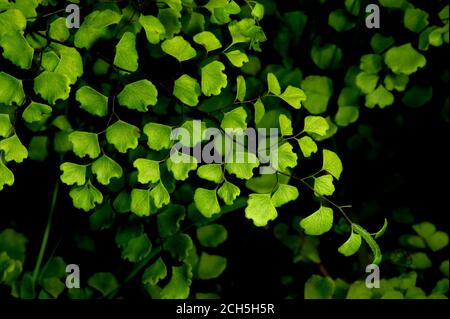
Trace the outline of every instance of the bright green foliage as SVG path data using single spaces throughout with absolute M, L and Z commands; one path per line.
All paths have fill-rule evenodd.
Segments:
M 138 159 L 134 162 L 133 166 L 138 169 L 138 181 L 143 184 L 154 183 L 158 182 L 160 178 L 160 174 L 159 163 L 156 161 L 149 160 L 145 159 Z
M 106 138 L 109 143 L 115 146 L 118 151 L 122 153 L 126 153 L 128 149 L 135 149 L 138 144 L 138 139 L 140 136 L 140 128 L 120 120 L 108 127 L 106 131 Z
M 201 94 L 200 86 L 197 80 L 185 74 L 175 81 L 173 93 L 180 101 L 187 105 L 192 107 L 196 106 L 199 102 L 199 98 Z
M 321 136 L 324 136 L 327 132 L 329 128 L 329 125 L 327 121 L 323 117 L 317 116 L 306 116 L 304 122 L 305 122 L 304 127 L 304 131 L 308 133 L 312 133 L 317 134 Z
M 168 126 L 157 123 L 149 123 L 145 125 L 143 130 L 145 135 L 149 138 L 147 143 L 150 148 L 157 151 L 170 148 L 171 144 L 172 144 L 171 137 L 172 128 Z
M 295 201 L 298 198 L 299 194 L 298 189 L 294 186 L 289 185 L 285 184 L 279 184 L 277 189 L 273 194 L 271 198 L 273 203 L 275 207 L 278 207 L 282 206 L 291 201 Z
M 236 199 L 240 194 L 240 190 L 237 186 L 232 183 L 225 181 L 220 188 L 219 188 L 217 193 L 219 197 L 223 200 L 226 205 L 232 205 Z
M 96 160 L 92 165 L 92 173 L 96 175 L 98 182 L 104 185 L 109 185 L 112 178 L 120 178 L 123 174 L 123 170 L 121 166 L 111 158 L 105 155 Z
M 219 183 L 223 180 L 223 172 L 222 165 L 220 164 L 209 164 L 201 166 L 200 166 L 197 171 L 198 176 L 201 178 L 214 182 L 218 184 Z
M 62 172 L 61 179 L 62 182 L 70 186 L 75 184 L 79 186 L 83 186 L 86 182 L 86 171 L 87 167 L 85 165 L 81 165 L 73 163 L 66 162 L 66 163 L 61 164 L 60 168 Z
M 66 25 L 66 19 L 62 17 L 55 19 L 50 25 L 49 32 L 49 34 L 50 38 L 55 39 L 61 42 L 65 42 L 70 36 L 70 32 Z
M 162 43 L 161 48 L 165 53 L 174 57 L 180 62 L 186 61 L 196 57 L 196 51 L 192 47 L 189 42 L 185 40 L 182 36 L 177 36 L 172 39 L 166 40 Z
M 414 49 L 410 43 L 408 43 L 398 47 L 394 47 L 388 50 L 385 55 L 385 62 L 392 71 L 397 74 L 404 74 L 409 75 L 415 72 L 420 68 L 422 68 L 426 65 L 426 61 L 425 57 Z
M 141 80 L 126 85 L 123 90 L 119 93 L 117 97 L 120 104 L 130 109 L 135 110 L 142 112 L 148 112 L 148 106 L 156 105 L 157 101 L 158 92 L 156 88 L 153 83 L 148 80 Z
M 306 96 L 304 92 L 300 89 L 292 86 L 288 86 L 284 92 L 279 96 L 282 99 L 291 106 L 296 109 L 298 109 L 301 107 L 301 103 L 306 100 Z
M 289 168 L 294 168 L 297 164 L 298 156 L 293 151 L 293 146 L 289 143 L 283 143 L 278 149 L 278 165 L 275 165 L 274 168 L 283 172 L 284 172 Z
M 267 77 L 268 89 L 270 93 L 274 93 L 273 94 L 278 96 L 281 95 L 282 91 L 281 92 L 281 87 L 277 78 L 273 73 L 268 73 Z
M 334 191 L 333 178 L 333 176 L 329 175 L 325 175 L 318 177 L 314 177 L 314 191 L 319 195 L 325 195 L 325 196 L 329 195 L 333 195 Z
M 141 24 L 145 31 L 146 36 L 149 42 L 153 44 L 157 44 L 162 40 L 164 35 L 166 31 L 164 26 L 158 18 L 150 15 L 150 16 L 141 15 L 139 19 L 139 23 Z
M 246 82 L 244 77 L 240 75 L 240 76 L 237 77 L 237 87 L 236 100 L 243 102 L 245 101 L 246 91 Z
M 195 204 L 197 208 L 205 217 L 209 218 L 216 214 L 220 213 L 220 206 L 218 201 L 217 196 L 216 190 L 211 190 L 202 188 L 198 188 L 195 192 L 194 199 Z
M 247 114 L 244 108 L 243 107 L 239 107 L 229 112 L 225 113 L 223 119 L 221 123 L 221 128 L 225 130 L 228 129 L 232 131 L 236 131 L 239 132 L 246 129 L 247 125 L 246 118 L 247 118 Z
M 248 219 L 252 219 L 255 225 L 259 227 L 267 225 L 269 221 L 274 220 L 278 215 L 277 211 L 271 198 L 270 194 L 250 194 L 248 201 L 248 205 L 245 211 L 245 215 Z
M 150 215 L 150 192 L 149 190 L 137 189 L 133 189 L 131 193 L 131 204 L 130 208 L 132 212 L 141 217 L 148 216 Z
M 368 244 L 372 251 L 373 255 L 373 259 L 372 263 L 374 264 L 378 264 L 381 262 L 382 258 L 381 251 L 378 245 L 371 235 L 363 228 L 357 224 L 353 224 L 353 230 L 362 237 L 367 244 Z
M 216 50 L 222 47 L 222 45 L 215 35 L 211 32 L 207 31 L 203 31 L 203 32 L 196 34 L 193 38 L 194 42 L 198 44 L 203 46 L 206 50 L 208 52 Z
M 80 103 L 80 107 L 84 110 L 94 115 L 99 116 L 106 116 L 108 113 L 108 98 L 99 92 L 92 88 L 88 86 L 84 86 L 77 90 L 76 97 L 77 101 Z
M 138 68 L 138 57 L 136 49 L 136 37 L 133 33 L 129 32 L 125 32 L 116 47 L 116 51 L 114 61 L 114 65 L 128 71 L 136 71 Z
M 220 61 L 214 61 L 201 68 L 201 85 L 202 93 L 206 96 L 219 95 L 223 88 L 227 87 L 227 75 L 223 71 L 225 70 L 225 66 Z
M 108 27 L 119 22 L 121 18 L 121 15 L 115 11 L 107 9 L 106 10 L 96 11 L 89 14 L 84 20 L 80 28 L 75 35 L 75 39 L 74 42 L 77 47 L 82 48 L 90 49 L 97 40 L 104 37 L 108 36 Z
M 34 91 L 38 94 L 52 105 L 53 105 L 59 100 L 65 100 L 69 97 L 70 89 L 70 81 L 68 77 L 62 74 L 54 72 L 44 71 L 39 76 L 34 79 Z
M 159 209 L 166 205 L 170 203 L 170 195 L 162 182 L 160 181 L 150 192 L 151 197 L 156 208 Z
M 234 174 L 237 178 L 244 179 L 250 179 L 253 175 L 253 169 L 259 166 L 259 162 L 256 156 L 252 153 L 248 153 L 246 152 L 242 153 L 236 152 L 235 156 L 233 161 L 227 162 L 225 165 L 226 171 L 230 174 Z
M 0 86 L 2 89 L 0 92 L 0 103 L 3 103 L 7 105 L 11 105 L 14 103 L 20 106 L 25 98 L 25 94 L 23 88 L 22 81 L 4 72 L 0 72 Z
M 230 62 L 233 66 L 241 68 L 245 63 L 249 62 L 249 59 L 247 55 L 243 52 L 239 50 L 233 50 L 225 53 L 226 56 Z
M 68 138 L 72 144 L 74 153 L 79 157 L 83 157 L 88 156 L 93 159 L 97 158 L 100 153 L 100 148 L 97 134 L 93 133 L 76 131 L 70 134 Z
M 89 182 L 82 186 L 74 186 L 71 190 L 69 194 L 73 201 L 74 207 L 81 209 L 87 212 L 95 208 L 97 204 L 101 204 L 103 201 L 103 197 L 102 193 Z
M 300 225 L 305 231 L 306 234 L 311 235 L 321 235 L 327 232 L 332 228 L 333 220 L 333 211 L 330 207 L 321 206 L 318 210 L 309 216 L 301 220 Z
M 16 163 L 20 163 L 28 157 L 28 151 L 23 145 L 16 133 L 15 135 L 8 138 L 0 140 L 0 152 L 3 151 L 3 157 L 6 162 L 15 161 Z
M 8 114 L 0 114 L 0 137 L 7 137 L 9 136 L 11 132 L 13 127 Z
M 282 114 L 279 117 L 279 124 L 282 136 L 286 136 L 293 135 L 292 121 L 286 115 Z
M 14 182 L 14 176 L 12 172 L 5 165 L 1 160 L 0 163 L 0 191 L 3 190 L 3 189 L 5 185 L 12 186 Z
M 323 152 L 323 161 L 322 170 L 326 171 L 332 175 L 337 179 L 339 179 L 343 169 L 342 163 L 337 154 L 329 150 L 324 149 Z
M 310 157 L 311 155 L 312 154 L 317 152 L 318 150 L 317 144 L 315 143 L 313 139 L 308 136 L 304 136 L 298 140 L 299 145 L 302 152 L 305 157 Z
M 355 32 L 365 6 L 360 0 L 347 0 L 328 8 L 324 1 L 300 8 L 271 0 L 255 1 L 211 0 L 201 3 L 190 0 L 159 0 L 152 3 L 88 3 L 84 6 L 81 29 L 67 29 L 65 12 L 58 12 L 55 0 L 0 0 L 0 66 L 0 191 L 14 183 L 14 173 L 20 162 L 43 161 L 51 169 L 51 162 L 61 155 L 60 178 L 65 185 L 58 193 L 68 192 L 75 208 L 89 212 L 89 230 L 72 229 L 76 247 L 91 253 L 104 248 L 103 234 L 114 234 L 122 261 L 105 272 L 86 275 L 88 286 L 80 289 L 64 289 L 65 263 L 60 257 L 49 258 L 47 249 L 35 280 L 25 259 L 25 236 L 6 230 L 0 233 L 0 285 L 6 285 L 14 298 L 61 298 L 80 299 L 118 296 L 120 287 L 137 282 L 136 273 L 141 277 L 144 292 L 152 298 L 216 297 L 223 289 L 221 281 L 215 281 L 226 269 L 227 259 L 214 250 L 228 238 L 227 228 L 219 224 L 223 215 L 237 211 L 233 218 L 247 218 L 269 235 L 274 221 L 274 235 L 293 252 L 293 263 L 311 263 L 326 274 L 327 258 L 321 256 L 323 244 L 317 236 L 334 230 L 342 240 L 337 251 L 345 256 L 353 256 L 365 245 L 351 267 L 364 269 L 367 252 L 373 254 L 373 264 L 384 263 L 393 271 L 408 269 L 417 270 L 389 279 L 383 277 L 380 289 L 370 290 L 360 278 L 344 277 L 354 283 L 314 275 L 305 284 L 304 298 L 445 298 L 448 293 L 448 262 L 439 257 L 449 243 L 448 234 L 431 223 L 413 224 L 414 233 L 398 235 L 401 248 L 383 256 L 376 240 L 387 230 L 387 218 L 379 231 L 371 233 L 348 219 L 355 216 L 363 223 L 374 210 L 370 202 L 364 210 L 347 216 L 332 196 L 344 167 L 339 157 L 346 146 L 375 162 L 381 149 L 375 137 L 380 132 L 366 123 L 353 124 L 369 117 L 375 107 L 399 110 L 404 106 L 411 107 L 405 115 L 399 112 L 394 120 L 400 129 L 407 128 L 405 121 L 415 110 L 432 102 L 437 114 L 448 115 L 448 100 L 436 98 L 441 86 L 427 80 L 431 72 L 444 81 L 449 77 L 445 68 L 436 72 L 440 50 L 448 47 L 448 7 L 391 0 L 380 0 L 387 16 L 399 18 L 400 28 L 362 36 Z M 241 139 L 246 128 L 279 129 L 271 141 L 278 141 L 270 153 L 256 156 L 247 144 L 240 150 L 221 149 L 219 154 L 224 164 L 201 164 L 183 148 L 172 154 L 171 147 L 177 142 L 190 149 L 208 142 L 205 132 L 207 128 L 226 130 Z M 283 293 L 296 286 L 295 292 L 282 297 L 298 297 L 297 279 L 287 268 L 281 279 Z M 200 135 L 184 140 L 172 135 L 173 129 L 180 127 L 193 134 L 195 120 L 201 120 Z M 438 266 L 443 276 L 425 290 L 415 286 Z M 189 291 L 193 280 L 208 280 L 212 291 Z M 321 205 L 317 211 L 302 219 L 309 198 Z M 325 8 L 324 19 L 312 19 L 316 6 Z M 270 39 L 264 34 L 265 16 L 270 16 Z M 64 210 L 59 196 L 51 209 L 57 213 Z M 348 39 L 359 44 L 349 51 L 343 47 Z M 275 57 L 257 53 L 267 48 Z M 342 201 L 352 196 L 339 191 Z M 388 240 L 386 245 L 389 250 L 397 241 Z M 285 214 L 287 207 L 293 208 L 293 214 Z M 404 31 L 409 38 L 401 43 Z
M 175 161 L 170 158 L 167 162 L 167 168 L 171 171 L 173 175 L 176 180 L 185 180 L 189 177 L 189 172 L 196 169 L 197 167 L 197 163 L 196 159 L 188 155 L 180 153 L 177 154 L 179 162 Z
M 16 65 L 23 69 L 28 69 L 31 67 L 33 58 L 34 50 L 28 43 L 20 31 L 14 31 L 3 34 L 1 37 L 0 45 L 3 49 L 3 57 L 9 60 Z
M 350 256 L 356 253 L 360 248 L 362 241 L 361 237 L 358 233 L 351 232 L 351 234 L 347 241 L 339 247 L 338 251 L 345 256 Z
M 52 108 L 50 106 L 43 104 L 35 102 L 31 102 L 24 111 L 22 115 L 25 121 L 29 123 L 39 122 L 45 120 L 49 117 L 52 112 Z

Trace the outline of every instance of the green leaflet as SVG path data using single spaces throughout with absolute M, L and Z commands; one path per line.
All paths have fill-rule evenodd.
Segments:
M 245 210 L 245 215 L 248 219 L 252 219 L 255 225 L 259 227 L 267 225 L 269 221 L 276 219 L 278 215 L 277 211 L 272 201 L 270 194 L 249 194 L 248 205 Z
M 26 122 L 30 123 L 39 122 L 45 120 L 50 116 L 52 112 L 52 108 L 50 106 L 43 104 L 35 102 L 31 102 L 24 111 L 22 115 L 22 116 Z
M 216 50 L 222 47 L 222 45 L 215 35 L 211 32 L 207 31 L 203 31 L 203 32 L 196 34 L 193 38 L 194 42 L 198 44 L 203 46 L 206 50 L 208 52 Z
M 324 149 L 323 152 L 323 161 L 322 170 L 326 171 L 332 175 L 337 179 L 339 179 L 343 169 L 342 163 L 337 154 L 331 151 Z
M 138 56 L 136 48 L 136 37 L 133 33 L 129 32 L 125 32 L 116 47 L 116 51 L 114 61 L 114 65 L 123 69 L 133 72 L 137 70 L 139 65 L 138 64 Z
M 179 78 L 175 81 L 173 93 L 179 100 L 187 105 L 192 107 L 196 106 L 199 102 L 199 98 L 201 94 L 200 86 L 197 80 L 185 74 Z
M 94 133 L 84 132 L 74 131 L 76 132 L 71 133 L 68 138 L 70 142 L 73 146 L 73 152 L 79 157 L 83 157 L 88 156 L 93 159 L 97 158 L 100 153 L 100 147 L 98 139 L 98 135 Z
M 139 19 L 139 23 L 141 24 L 144 29 L 148 41 L 153 44 L 157 44 L 162 40 L 164 36 L 166 31 L 164 26 L 159 19 L 155 17 L 150 15 L 150 16 L 141 15 Z
M 140 136 L 140 132 L 139 128 L 123 121 L 119 120 L 107 128 L 106 133 L 106 138 L 109 143 L 115 146 L 116 149 L 121 153 L 126 153 L 128 149 L 135 149 L 138 145 L 138 140 Z
M 197 173 L 199 177 L 216 183 L 220 183 L 223 179 L 223 175 L 222 164 L 206 164 L 208 165 L 203 165 L 198 168 Z
M 299 193 L 297 188 L 293 186 L 285 184 L 279 184 L 277 189 L 273 194 L 271 198 L 272 201 L 275 207 L 279 207 L 282 206 L 291 201 L 295 201 L 298 197 Z
M 0 86 L 2 89 L 0 92 L 0 103 L 3 103 L 7 105 L 11 105 L 14 103 L 18 105 L 21 105 L 25 98 L 25 94 L 23 88 L 22 81 L 4 72 L 0 72 Z
M 0 114 L 0 137 L 7 137 L 11 134 L 13 127 L 8 114 Z
M 81 165 L 73 163 L 66 162 L 66 163 L 61 164 L 60 168 L 63 173 L 61 176 L 61 181 L 67 185 L 73 185 L 75 184 L 79 186 L 83 186 L 86 182 L 86 169 L 87 169 L 86 165 Z
M 373 238 L 365 229 L 360 226 L 356 224 L 352 224 L 353 228 L 355 232 L 361 236 L 369 246 L 371 248 L 373 255 L 373 259 L 372 263 L 377 265 L 381 262 L 382 258 L 381 250 L 376 242 Z
M 81 209 L 87 212 L 95 208 L 99 204 L 103 203 L 103 196 L 101 192 L 89 182 L 82 186 L 75 186 L 71 189 L 69 194 L 73 201 L 74 207 Z
M 159 162 L 145 159 L 138 159 L 134 161 L 133 165 L 138 171 L 138 181 L 143 184 L 154 183 L 155 183 L 160 180 L 160 175 Z
M 177 153 L 167 160 L 166 164 L 168 169 L 173 175 L 176 180 L 186 180 L 189 176 L 189 172 L 197 168 L 197 162 L 195 158 L 185 154 L 181 153 Z
M 3 34 L 0 39 L 0 45 L 3 49 L 3 57 L 9 60 L 16 65 L 23 69 L 28 69 L 31 67 L 34 53 L 34 49 L 30 46 L 20 31 L 13 31 Z
M 361 236 L 358 234 L 352 231 L 350 236 L 347 241 L 338 248 L 338 251 L 345 256 L 350 256 L 356 253 L 359 249 L 361 245 L 362 241 Z
M 420 68 L 423 68 L 426 64 L 426 60 L 424 56 L 418 52 L 412 47 L 411 43 L 408 43 L 398 47 L 394 47 L 390 49 L 386 52 L 384 61 L 387 65 L 394 73 L 398 74 L 402 73 L 408 75 L 409 75 L 415 72 Z
M 14 135 L 6 139 L 0 140 L 0 151 L 3 151 L 3 158 L 6 162 L 15 161 L 16 163 L 20 163 L 28 157 L 28 151 L 22 143 L 16 133 Z
M 99 39 L 108 36 L 108 26 L 118 23 L 121 19 L 121 15 L 115 11 L 108 9 L 100 11 L 94 11 L 87 16 L 84 20 L 82 24 L 76 33 L 74 41 L 77 47 L 82 48 L 90 49 L 95 42 Z
M 92 173 L 96 175 L 98 182 L 104 185 L 109 185 L 112 178 L 118 178 L 122 177 L 123 173 L 122 167 L 116 162 L 111 158 L 105 155 L 96 160 L 92 165 Z
M 194 197 L 194 201 L 197 208 L 205 217 L 210 218 L 214 215 L 220 213 L 220 206 L 218 202 L 216 190 L 210 190 L 202 188 L 198 188 L 195 192 Z
M 117 97 L 120 104 L 130 109 L 135 110 L 142 112 L 148 112 L 148 106 L 154 106 L 157 102 L 158 92 L 156 88 L 153 83 L 148 80 L 140 80 L 135 82 L 125 85 L 124 89 L 119 93 Z
M 173 56 L 175 58 L 180 62 L 186 61 L 196 57 L 197 54 L 194 48 L 193 49 L 189 42 L 185 40 L 182 36 L 177 36 L 169 40 L 165 40 L 161 45 L 162 50 L 169 55 Z
M 329 128 L 329 127 L 328 123 L 325 118 L 318 116 L 306 116 L 304 122 L 305 122 L 304 127 L 304 131 L 308 133 L 312 133 L 317 134 L 321 136 L 325 136 Z
M 225 70 L 225 66 L 220 61 L 214 61 L 201 68 L 201 87 L 202 91 L 205 96 L 218 95 L 221 93 L 222 89 L 227 86 L 227 75 L 223 71 Z
M 76 96 L 76 100 L 80 103 L 80 107 L 84 110 L 94 115 L 102 117 L 108 115 L 108 98 L 99 92 L 92 88 L 88 86 L 84 86 L 77 90 Z
M 3 190 L 3 189 L 5 185 L 12 186 L 14 182 L 14 176 L 11 170 L 10 171 L 3 162 L 3 161 L 0 160 L 0 191 Z
M 240 188 L 233 184 L 227 181 L 225 181 L 220 188 L 219 188 L 217 193 L 219 197 L 223 200 L 226 205 L 232 205 L 236 199 L 240 194 Z
M 172 128 L 168 126 L 156 123 L 149 123 L 145 125 L 143 130 L 145 135 L 149 138 L 147 143 L 150 148 L 158 151 L 164 149 L 169 149 L 172 144 L 171 136 Z
M 43 99 L 47 100 L 51 105 L 55 105 L 56 101 L 61 100 L 65 100 L 69 97 L 70 89 L 70 82 L 69 78 L 65 75 L 58 73 L 54 72 L 44 71 L 39 76 L 34 79 L 34 89 L 36 93 L 40 95 Z
M 247 54 L 239 50 L 234 50 L 230 51 L 225 53 L 225 54 L 228 59 L 233 66 L 240 68 L 246 63 L 249 62 L 249 58 L 248 58 Z
M 309 216 L 301 220 L 300 225 L 305 231 L 306 235 L 321 235 L 327 232 L 332 228 L 333 222 L 333 211 L 330 207 L 321 206 L 318 210 Z

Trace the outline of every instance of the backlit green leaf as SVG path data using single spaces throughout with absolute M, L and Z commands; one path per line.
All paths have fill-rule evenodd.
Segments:
M 115 146 L 116 149 L 121 153 L 126 153 L 128 149 L 135 149 L 138 145 L 138 140 L 140 136 L 140 128 L 120 120 L 115 123 L 107 128 L 106 133 L 106 138 L 109 143 Z
M 269 221 L 275 220 L 278 216 L 277 211 L 271 199 L 270 194 L 249 194 L 248 205 L 245 210 L 245 216 L 249 219 L 253 220 L 255 226 L 261 227 L 267 225 Z
M 333 222 L 333 209 L 323 206 L 321 206 L 318 210 L 309 216 L 301 220 L 300 225 L 305 231 L 306 235 L 321 235 L 327 232 L 332 228 Z

